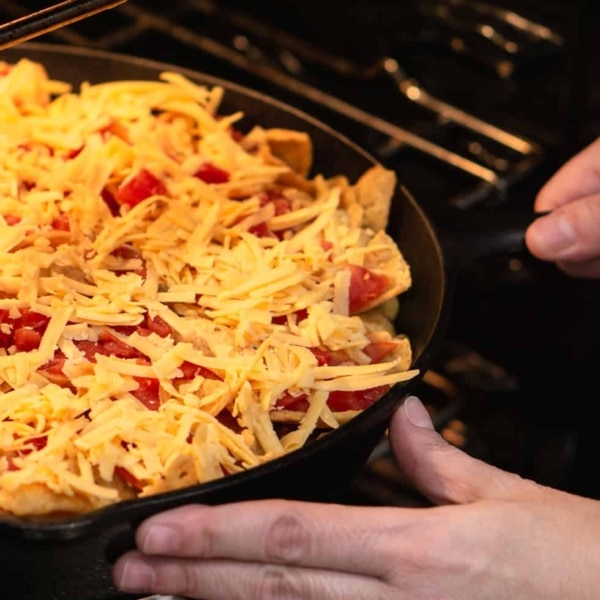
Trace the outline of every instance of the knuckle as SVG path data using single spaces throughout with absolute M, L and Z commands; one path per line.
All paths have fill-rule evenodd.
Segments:
M 301 562 L 304 557 L 310 555 L 312 543 L 311 536 L 307 522 L 296 513 L 286 510 L 277 516 L 267 532 L 265 540 L 265 553 L 268 559 L 276 563 L 297 564 Z
M 259 593 L 258 597 L 262 600 L 305 600 L 311 596 L 307 580 L 299 570 L 295 570 L 284 567 L 271 565 L 264 568 L 259 586 Z

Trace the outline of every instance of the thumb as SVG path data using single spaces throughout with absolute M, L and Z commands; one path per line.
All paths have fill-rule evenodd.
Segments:
M 390 442 L 400 470 L 408 482 L 427 498 L 437 504 L 462 504 L 484 499 L 512 499 L 528 497 L 537 492 L 539 486 L 514 474 L 507 472 L 474 458 L 445 441 L 435 430 L 426 409 L 418 398 L 409 395 L 392 416 L 389 434 Z

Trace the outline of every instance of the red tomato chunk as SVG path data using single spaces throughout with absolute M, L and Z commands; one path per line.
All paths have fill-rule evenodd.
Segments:
M 146 169 L 142 169 L 137 174 L 126 181 L 114 194 L 115 199 L 120 205 L 124 205 L 131 208 L 148 198 L 155 195 L 165 195 L 167 192 L 165 185 L 154 175 Z
M 227 183 L 230 179 L 230 173 L 220 168 L 209 162 L 205 162 L 198 170 L 195 174 L 196 177 L 209 184 Z
M 38 348 L 49 321 L 49 317 L 33 311 L 27 310 L 22 312 L 20 316 L 16 318 L 11 318 L 7 310 L 0 310 L 0 347 L 7 349 L 14 345 L 17 351 L 30 351 Z
M 389 282 L 387 277 L 375 273 L 364 267 L 357 265 L 348 265 L 351 277 L 349 291 L 349 310 L 350 314 L 354 314 L 358 313 L 367 307 L 373 301 L 382 295 L 388 286 Z

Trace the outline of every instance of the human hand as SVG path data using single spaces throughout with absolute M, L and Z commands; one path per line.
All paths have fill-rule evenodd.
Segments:
M 114 580 L 125 592 L 176 594 L 203 600 L 258 600 L 288 598 L 328 600 L 352 599 L 377 600 L 553 600 L 598 598 L 600 550 L 600 502 L 544 487 L 479 461 L 450 445 L 433 428 L 425 408 L 419 401 L 411 397 L 394 413 L 389 436 L 403 474 L 427 497 L 440 506 L 428 508 L 358 507 L 276 500 L 255 501 L 219 506 L 188 506 L 151 517 L 137 531 L 137 550 L 124 555 L 114 566 Z
M 600 138 L 571 159 L 546 183 L 537 196 L 533 206 L 536 212 L 551 212 L 547 215 L 539 218 L 527 229 L 525 241 L 530 252 L 539 259 L 553 262 L 564 272 L 575 277 L 590 278 L 600 277 Z

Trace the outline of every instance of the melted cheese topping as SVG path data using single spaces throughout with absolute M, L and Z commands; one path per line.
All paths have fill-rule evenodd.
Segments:
M 351 277 L 347 264 L 364 265 L 380 258 L 392 280 L 397 266 L 408 269 L 396 245 L 366 228 L 353 226 L 343 205 L 344 183 L 318 176 L 305 188 L 281 185 L 291 168 L 231 132 L 243 115 L 217 115 L 224 90 L 201 87 L 174 73 L 165 73 L 160 81 L 128 81 L 82 86 L 75 92 L 65 83 L 51 80 L 41 65 L 24 60 L 4 68 L 0 81 L 0 347 L 0 509 L 17 514 L 82 512 L 126 498 L 154 494 L 245 470 L 303 446 L 317 429 L 333 429 L 360 411 L 332 411 L 327 404 L 332 392 L 359 392 L 413 378 L 409 341 L 392 333 L 383 300 L 404 290 L 381 290 L 380 319 L 349 313 Z M 114 199 L 144 171 L 161 184 L 114 208 Z M 365 349 L 374 342 L 392 342 L 395 350 L 373 365 Z M 196 174 L 207 163 L 229 174 L 226 181 L 211 183 Z M 281 398 L 304 398 L 308 407 L 285 411 Z M 288 208 L 278 212 L 264 194 L 275 189 Z M 315 349 L 339 358 L 322 365 Z M 33 315 L 44 320 L 42 327 L 27 319 Z M 261 138 L 259 128 L 247 140 Z

